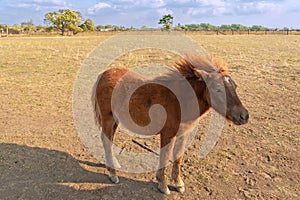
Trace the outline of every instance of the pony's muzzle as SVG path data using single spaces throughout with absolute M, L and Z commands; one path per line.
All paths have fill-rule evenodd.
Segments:
M 241 121 L 245 122 L 246 123 L 247 123 L 249 118 L 249 114 L 247 110 L 245 109 L 242 113 L 241 111 L 240 117 Z
M 231 117 L 230 118 L 232 122 L 236 125 L 242 125 L 247 123 L 249 119 L 249 114 L 248 110 L 243 107 L 237 107 L 233 109 L 232 109 L 230 113 Z

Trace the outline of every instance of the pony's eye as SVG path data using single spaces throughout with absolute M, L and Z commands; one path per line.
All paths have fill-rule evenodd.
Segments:
M 230 83 L 230 78 L 227 76 L 225 76 L 224 79 L 227 83 Z

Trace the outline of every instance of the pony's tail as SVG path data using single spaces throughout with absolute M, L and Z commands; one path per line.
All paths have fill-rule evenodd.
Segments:
M 100 112 L 100 109 L 98 101 L 96 94 L 97 89 L 100 79 L 102 75 L 103 74 L 100 74 L 97 79 L 97 80 L 94 85 L 92 90 L 91 101 L 93 109 L 94 115 L 94 121 L 97 127 L 98 126 L 100 128 L 102 124 Z

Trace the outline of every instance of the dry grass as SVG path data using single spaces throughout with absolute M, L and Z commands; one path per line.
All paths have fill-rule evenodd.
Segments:
M 16 142 L 32 146 L 47 147 L 53 149 L 63 149 L 64 144 L 61 142 L 71 136 L 74 140 L 76 134 L 73 126 L 71 109 L 73 84 L 80 65 L 92 49 L 102 41 L 108 37 L 73 37 L 69 38 L 61 37 L 37 38 L 1 38 L 0 45 L 0 76 L 1 106 L 0 118 L 1 134 L 1 142 Z

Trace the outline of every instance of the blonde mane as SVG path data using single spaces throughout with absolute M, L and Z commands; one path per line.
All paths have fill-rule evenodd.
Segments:
M 226 64 L 222 59 L 213 57 L 212 55 L 186 55 L 185 58 L 180 58 L 178 59 L 173 67 L 185 77 L 188 78 L 192 78 L 196 76 L 194 72 L 196 70 L 194 69 L 202 70 L 208 73 L 220 73 L 223 75 L 228 75 L 228 69 Z

